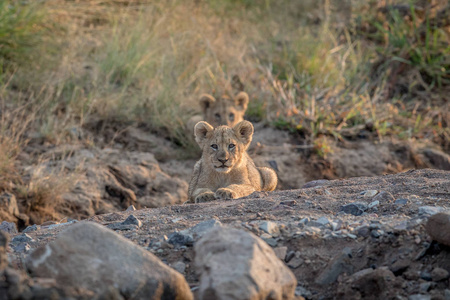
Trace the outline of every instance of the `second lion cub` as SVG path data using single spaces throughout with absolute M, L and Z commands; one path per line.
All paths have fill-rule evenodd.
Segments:
M 272 191 L 276 188 L 277 182 L 277 177 L 275 171 L 269 168 L 263 167 L 256 167 L 253 161 L 248 155 L 246 151 L 250 144 L 254 132 L 253 125 L 247 121 L 243 121 L 237 124 L 233 128 L 226 126 L 221 126 L 214 128 L 206 122 L 201 121 L 196 124 L 194 130 L 195 138 L 202 150 L 202 157 L 195 165 L 192 177 L 189 186 L 189 201 L 197 203 L 204 202 L 216 199 L 233 199 L 243 197 L 248 195 L 255 191 Z

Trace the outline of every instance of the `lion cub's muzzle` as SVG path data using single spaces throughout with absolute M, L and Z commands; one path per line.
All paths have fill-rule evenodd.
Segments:
M 217 161 L 219 162 L 214 164 L 214 168 L 219 172 L 228 172 L 231 168 L 231 163 L 229 159 L 223 158 L 221 159 L 217 159 Z

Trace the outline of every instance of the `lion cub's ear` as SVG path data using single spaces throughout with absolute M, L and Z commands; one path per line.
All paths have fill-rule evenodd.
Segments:
M 252 136 L 254 131 L 253 125 L 248 121 L 244 121 L 246 120 L 240 122 L 233 127 L 233 130 L 237 136 L 243 143 L 246 146 L 248 146 L 252 140 Z
M 203 113 L 206 113 L 206 110 L 216 101 L 214 97 L 208 94 L 203 94 L 200 98 L 199 102 L 202 109 Z
M 246 111 L 248 105 L 249 99 L 249 97 L 247 93 L 245 92 L 240 92 L 235 98 L 235 103 L 241 110 Z
M 201 148 L 206 140 L 207 136 L 208 133 L 213 131 L 214 129 L 211 125 L 206 122 L 202 121 L 200 121 L 195 125 L 194 130 L 195 139 Z

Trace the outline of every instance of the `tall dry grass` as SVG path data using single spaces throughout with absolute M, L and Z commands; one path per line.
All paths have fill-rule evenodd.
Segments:
M 233 76 L 238 74 L 250 96 L 248 118 L 300 133 L 312 144 L 323 134 L 340 139 L 357 134 L 361 128 L 370 129 L 380 139 L 388 135 L 406 139 L 430 139 L 448 148 L 448 116 L 442 108 L 448 88 L 448 35 L 437 17 L 442 8 L 421 7 L 419 1 L 404 3 L 371 2 L 343 1 L 338 5 L 333 1 L 213 1 L 76 1 L 49 0 L 39 4 L 40 11 L 45 11 L 46 25 L 52 29 L 35 48 L 40 57 L 24 68 L 17 67 L 10 85 L 38 98 L 36 102 L 46 103 L 34 125 L 39 135 L 53 143 L 74 142 L 68 132 L 93 120 L 131 124 L 143 124 L 176 142 L 186 153 L 195 153 L 195 146 L 183 127 L 189 117 L 198 112 L 197 99 L 200 93 L 225 90 Z

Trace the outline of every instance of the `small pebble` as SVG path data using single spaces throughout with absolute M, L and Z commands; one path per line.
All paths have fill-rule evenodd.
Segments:
M 294 256 L 287 264 L 290 268 L 295 269 L 299 267 L 303 264 L 304 260 L 302 258 Z
M 184 273 L 186 269 L 186 264 L 180 261 L 175 262 L 172 266 L 172 268 L 179 272 L 179 273 L 184 274 Z
M 127 211 L 135 211 L 136 209 L 134 205 L 129 206 L 126 210 Z
M 404 198 L 400 198 L 396 200 L 395 200 L 394 204 L 400 206 L 406 205 L 408 203 L 408 199 Z
M 361 195 L 364 195 L 364 197 L 372 197 L 378 194 L 378 191 L 376 190 L 367 190 L 362 192 L 361 191 Z
M 287 247 L 285 246 L 280 246 L 282 247 L 277 247 L 273 249 L 277 257 L 284 261 L 287 255 Z
M 301 224 L 304 224 L 305 225 L 309 223 L 310 222 L 310 218 L 306 217 L 302 219 L 298 222 Z
M 368 206 L 368 209 L 371 209 L 379 205 L 380 203 L 378 200 L 376 201 L 371 202 Z
M 351 203 L 343 206 L 341 207 L 341 211 L 345 212 L 345 213 L 354 215 L 355 216 L 359 216 L 363 214 L 365 210 L 367 210 L 368 207 L 367 204 L 363 203 L 355 202 L 356 203 Z
M 375 238 L 378 238 L 382 235 L 380 231 L 378 230 L 372 230 L 371 232 L 371 236 Z
M 268 221 L 264 221 L 259 225 L 259 229 L 260 229 L 273 236 L 278 236 L 279 234 L 279 230 L 278 225 L 274 222 Z

